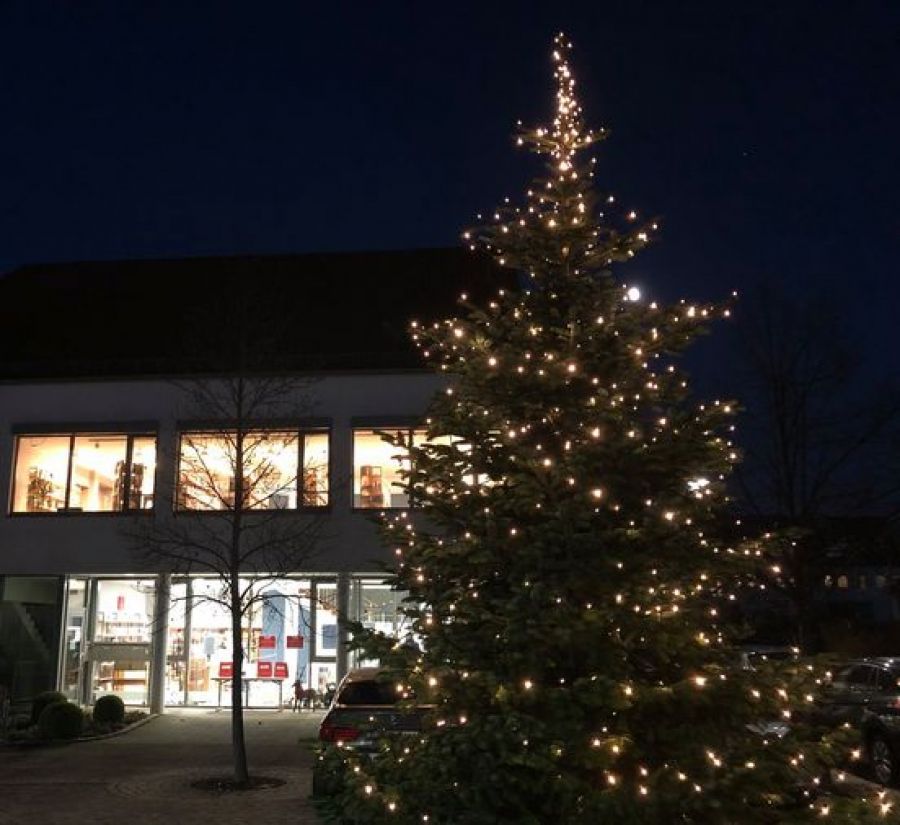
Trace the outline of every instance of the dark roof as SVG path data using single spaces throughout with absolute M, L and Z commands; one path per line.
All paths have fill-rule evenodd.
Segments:
M 408 339 L 409 320 L 453 316 L 461 291 L 480 301 L 513 282 L 513 274 L 499 269 L 488 257 L 456 249 L 68 263 L 25 266 L 0 279 L 0 379 L 96 377 L 226 372 L 241 362 L 258 371 L 422 368 L 423 364 Z

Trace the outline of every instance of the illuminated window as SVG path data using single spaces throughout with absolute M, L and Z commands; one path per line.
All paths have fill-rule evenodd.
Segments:
M 312 507 L 324 506 L 328 505 L 329 489 L 329 438 L 327 433 L 304 433 L 302 446 L 303 488 L 303 506 Z
M 464 441 L 461 437 L 448 435 L 427 439 L 425 431 L 418 431 L 413 434 L 413 444 L 417 447 L 427 444 L 440 447 L 455 448 L 448 454 L 452 457 L 455 473 L 451 473 L 451 477 L 455 477 L 466 487 L 491 487 L 499 482 L 482 473 L 476 474 L 472 471 L 471 462 L 472 445 Z
M 475 476 L 471 471 L 469 455 L 472 447 L 457 436 L 438 436 L 428 440 L 426 429 L 386 428 L 354 429 L 354 471 L 353 494 L 354 507 L 363 509 L 406 508 L 410 507 L 409 496 L 402 487 L 406 483 L 402 474 L 410 472 L 410 464 L 407 451 L 404 447 L 396 447 L 382 438 L 382 434 L 391 435 L 400 439 L 416 448 L 426 445 L 455 448 L 449 454 L 461 487 L 488 486 L 494 483 L 484 475 Z
M 396 447 L 382 439 L 381 433 L 391 433 L 408 442 L 414 433 L 408 429 L 385 428 L 381 429 L 356 429 L 353 434 L 354 464 L 353 501 L 354 507 L 366 509 L 405 508 L 409 506 L 409 497 L 402 487 L 404 481 L 401 473 L 410 469 L 407 451 L 400 447 Z
M 17 438 L 16 464 L 12 500 L 14 513 L 83 512 L 119 512 L 152 508 L 156 462 L 156 442 L 154 436 L 118 434 L 73 434 L 69 435 L 22 435 Z
M 240 440 L 236 431 L 182 433 L 180 441 L 177 507 L 182 510 L 229 510 L 238 507 L 245 510 L 277 510 L 327 506 L 329 493 L 329 437 L 327 432 L 252 430 L 244 433 Z M 242 480 L 240 484 L 236 483 L 239 474 Z

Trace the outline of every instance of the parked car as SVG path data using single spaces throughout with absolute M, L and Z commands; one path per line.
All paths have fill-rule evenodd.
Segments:
M 817 714 L 822 721 L 835 726 L 848 723 L 861 730 L 865 745 L 865 756 L 877 781 L 885 785 L 897 784 L 900 779 L 900 658 L 868 658 L 849 662 L 833 678 L 817 707 Z
M 739 649 L 739 658 L 741 667 L 746 670 L 753 670 L 758 668 L 760 664 L 769 661 L 782 662 L 796 660 L 800 657 L 800 651 L 797 647 L 782 645 L 745 645 Z
M 380 742 L 386 737 L 396 735 L 412 735 L 422 731 L 424 717 L 433 709 L 427 705 L 409 704 L 410 698 L 405 698 L 397 692 L 395 685 L 383 671 L 373 667 L 356 669 L 348 673 L 337 688 L 332 702 L 319 727 L 319 741 L 325 744 L 339 744 L 343 748 L 371 757 L 378 751 Z M 313 796 L 327 795 L 335 790 L 334 775 L 321 757 L 316 763 L 313 774 Z

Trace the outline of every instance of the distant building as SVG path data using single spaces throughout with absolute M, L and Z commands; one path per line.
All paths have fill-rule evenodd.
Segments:
M 900 622 L 900 537 L 893 525 L 881 519 L 845 519 L 836 522 L 834 528 L 835 537 L 828 545 L 817 567 L 816 609 L 818 614 L 824 618 L 847 620 L 853 626 L 868 627 Z
M 297 399 L 298 416 L 258 422 L 257 430 L 269 430 L 278 465 L 297 480 L 265 503 L 298 520 L 325 513 L 327 539 L 309 565 L 269 584 L 270 599 L 247 628 L 248 677 L 264 662 L 284 663 L 278 670 L 289 686 L 296 678 L 313 691 L 335 681 L 350 665 L 336 617 L 341 613 L 398 633 L 397 595 L 381 584 L 389 551 L 380 544 L 371 516 L 382 509 L 410 507 L 399 487 L 397 452 L 378 437 L 377 430 L 417 431 L 430 398 L 443 385 L 440 377 L 424 369 L 408 337 L 409 320 L 452 316 L 460 291 L 479 299 L 509 284 L 509 274 L 498 271 L 489 260 L 457 249 L 402 252 L 31 265 L 0 278 L 0 493 L 8 508 L 0 523 L 0 679 L 18 700 L 55 686 L 80 703 L 114 691 L 131 704 L 206 705 L 218 703 L 231 652 L 228 615 L 202 598 L 216 583 L 201 573 L 173 578 L 135 554 L 122 528 L 130 518 L 177 518 L 180 511 L 218 508 L 222 503 L 195 493 L 184 445 L 201 446 L 226 500 L 230 480 L 212 429 L 222 430 L 222 421 L 198 420 L 175 381 L 230 374 L 236 369 L 307 376 L 314 379 Z M 261 679 L 250 683 L 249 704 L 269 707 L 279 702 L 275 683 Z M 160 627 L 160 592 L 172 592 L 166 627 Z M 164 678 L 150 679 L 152 666 L 166 669 Z
M 806 641 L 806 652 L 830 651 L 840 653 L 895 655 L 900 637 L 900 538 L 894 525 L 886 519 L 873 517 L 823 518 L 807 525 L 808 537 L 809 637 Z M 796 606 L 784 591 L 770 587 L 765 589 L 751 588 L 742 595 L 740 602 L 743 617 L 762 641 L 794 642 L 797 622 Z M 785 528 L 777 519 L 751 519 L 744 516 L 742 523 L 750 534 Z

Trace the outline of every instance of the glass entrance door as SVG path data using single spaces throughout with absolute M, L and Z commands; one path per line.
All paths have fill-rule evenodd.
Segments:
M 251 707 L 277 707 L 290 705 L 296 681 L 303 690 L 314 686 L 322 668 L 311 669 L 309 664 L 313 633 L 311 584 L 308 580 L 262 578 L 257 580 L 241 579 L 241 590 L 254 595 L 254 602 L 242 618 L 240 640 L 243 651 L 244 701 Z M 191 578 L 187 584 L 184 615 L 175 605 L 175 586 L 170 614 L 170 652 L 173 656 L 179 634 L 186 648 L 187 704 L 205 706 L 231 706 L 232 628 L 226 593 L 216 579 Z M 321 677 L 323 684 L 333 678 L 323 671 Z M 326 644 L 336 635 L 326 632 Z M 173 683 L 173 697 L 179 688 Z
M 189 619 L 186 623 L 189 631 L 185 636 L 188 657 L 187 672 L 187 704 L 217 706 L 221 689 L 222 704 L 230 704 L 228 685 L 224 683 L 222 674 L 227 673 L 228 663 L 232 661 L 231 626 L 231 615 L 225 603 L 227 594 L 217 580 L 196 578 L 190 581 Z
M 311 665 L 309 688 L 316 693 L 318 701 L 322 701 L 336 682 L 337 674 L 338 622 L 337 595 L 337 583 L 333 580 L 318 580 L 313 583 L 312 593 L 313 637 L 313 659 Z
M 88 649 L 91 666 L 91 701 L 106 693 L 115 693 L 128 705 L 148 705 L 150 649 L 155 589 L 154 580 L 138 579 L 111 580 L 101 579 L 96 582 L 93 638 Z
M 84 647 L 86 639 L 86 621 L 88 614 L 88 580 L 83 578 L 70 578 L 67 583 L 66 598 L 65 628 L 63 643 L 60 689 L 72 702 L 80 703 L 85 692 L 84 679 Z
M 171 598 L 169 607 L 167 637 L 165 698 L 165 704 L 172 707 L 187 704 L 187 689 L 188 661 L 186 639 L 190 638 L 189 610 L 187 604 L 189 597 L 189 583 L 185 581 L 174 581 L 171 587 Z

